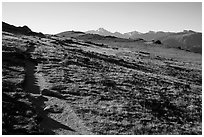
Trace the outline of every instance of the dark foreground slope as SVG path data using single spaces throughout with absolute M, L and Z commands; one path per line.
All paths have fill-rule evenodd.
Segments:
M 4 22 L 2 22 L 2 31 L 13 33 L 15 34 L 28 35 L 41 37 L 45 37 L 43 33 L 38 33 L 34 32 L 29 28 L 27 26 L 19 27 L 14 26 Z
M 31 96 L 24 90 L 23 85 L 24 87 L 25 75 L 25 63 L 27 60 L 31 60 L 31 59 L 27 53 L 25 52 L 27 47 L 25 44 L 21 43 L 19 36 L 16 36 L 12 34 L 7 33 L 3 33 L 2 40 L 2 134 L 5 135 L 23 134 L 27 135 L 34 134 L 44 134 L 43 129 L 39 128 L 39 124 L 41 120 L 41 116 L 36 113 L 35 107 L 32 103 L 30 99 Z
M 3 108 L 2 110 L 3 134 L 98 134 L 102 135 L 133 134 L 149 134 L 153 135 L 158 134 L 202 134 L 202 79 L 201 62 L 189 60 L 182 61 L 172 57 L 163 56 L 143 50 L 121 48 L 115 49 L 109 48 L 109 45 L 105 46 L 98 44 L 83 42 L 82 40 L 70 39 L 57 36 L 47 36 L 44 38 L 34 36 L 18 35 L 4 32 L 2 38 L 2 66 L 3 98 L 2 102 Z M 185 56 L 192 55 L 186 52 Z M 32 85 L 33 88 L 27 85 Z

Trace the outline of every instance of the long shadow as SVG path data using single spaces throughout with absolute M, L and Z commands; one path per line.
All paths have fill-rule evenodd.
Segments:
M 75 130 L 65 125 L 61 124 L 61 123 L 56 121 L 49 117 L 45 117 L 43 120 L 43 124 L 41 124 L 41 126 L 44 130 L 46 134 L 54 134 L 56 133 L 52 130 L 59 129 L 63 129 L 68 130 L 73 132 L 77 132 Z M 47 128 L 48 127 L 50 128 Z
M 46 134 L 52 134 L 52 135 L 56 133 L 52 130 L 59 129 L 63 129 L 68 130 L 73 132 L 77 132 L 75 130 L 65 125 L 64 125 L 49 117 L 48 116 L 48 112 L 44 111 L 42 107 L 42 106 L 46 105 L 43 103 L 48 100 L 46 97 L 40 96 L 36 98 L 35 97 L 31 97 L 30 99 L 33 103 L 36 108 L 38 114 L 41 119 L 42 117 L 42 120 L 40 124 L 40 126 L 43 130 L 45 133 Z
M 35 67 L 36 69 L 35 63 L 34 63 L 30 61 L 26 61 L 25 70 L 24 88 L 26 92 L 31 93 L 38 96 L 30 96 L 29 100 L 31 101 L 34 106 L 37 113 L 42 119 L 41 123 L 40 121 L 40 126 L 45 132 L 45 134 L 55 134 L 54 129 L 63 129 L 71 131 L 76 132 L 76 131 L 67 126 L 60 123 L 56 121 L 49 117 L 48 118 L 48 113 L 43 110 L 43 106 L 45 106 L 45 104 L 44 102 L 48 100 L 46 97 L 40 96 L 40 88 L 37 84 L 37 80 L 35 76 Z
M 39 96 L 40 92 L 40 88 L 37 84 L 37 80 L 34 74 L 35 74 L 35 68 L 36 68 L 35 64 L 29 61 L 26 61 L 25 66 L 25 74 L 24 83 L 24 87 L 26 91 L 33 94 L 38 94 Z

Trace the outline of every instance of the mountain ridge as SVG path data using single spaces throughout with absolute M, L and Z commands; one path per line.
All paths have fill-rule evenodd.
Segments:
M 56 35 L 60 35 L 64 37 L 77 37 L 82 36 L 88 34 L 92 34 L 96 33 L 98 35 L 107 36 L 110 38 L 117 37 L 115 38 L 130 39 L 136 40 L 138 39 L 142 39 L 147 41 L 151 41 L 153 40 L 155 41 L 160 40 L 162 44 L 166 47 L 171 48 L 175 48 L 188 51 L 202 54 L 202 33 L 197 32 L 190 30 L 185 30 L 182 32 L 166 32 L 160 31 L 156 32 L 154 31 L 150 31 L 147 33 L 141 33 L 137 31 L 134 31 L 125 33 L 115 32 L 113 33 L 104 29 L 105 28 L 100 28 L 96 31 L 92 30 L 92 31 L 83 32 L 77 31 L 66 31 L 58 34 Z M 2 31 L 4 31 L 12 33 L 27 35 L 39 36 L 40 37 L 44 37 L 46 36 L 42 33 L 33 32 L 29 27 L 25 26 L 21 27 L 17 27 L 4 22 L 2 22 Z
M 162 37 L 166 35 L 176 34 L 185 33 L 200 33 L 202 32 L 198 32 L 191 30 L 184 30 L 181 32 L 171 32 L 167 31 L 169 32 L 161 31 L 151 31 L 151 30 L 147 32 L 143 33 L 135 30 L 136 31 L 132 31 L 123 33 L 116 31 L 117 32 L 112 32 L 103 28 L 98 28 L 100 29 L 94 30 L 85 31 L 85 33 L 96 34 L 98 34 L 104 36 L 114 36 L 122 38 L 133 38 L 131 39 L 138 38 L 145 38 L 147 40 L 151 40 L 157 38 Z M 152 34 L 153 35 L 159 35 L 157 36 L 151 37 L 147 36 Z
M 177 48 L 183 50 L 191 51 L 197 53 L 202 53 L 202 33 L 191 30 L 184 30 L 181 32 L 173 32 L 155 31 L 151 31 L 144 33 L 139 32 L 137 31 L 133 31 L 125 33 L 115 32 L 113 33 L 102 28 L 101 28 L 96 31 L 87 31 L 84 33 L 99 34 L 97 35 L 108 36 L 113 36 L 121 38 L 132 39 L 141 39 L 139 38 L 146 40 L 146 41 L 159 40 L 167 47 L 173 48 Z

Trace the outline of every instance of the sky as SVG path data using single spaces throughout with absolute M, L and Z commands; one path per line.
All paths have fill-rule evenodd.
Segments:
M 65 31 L 75 30 L 76 31 L 82 31 L 95 30 L 102 27 L 112 32 L 116 32 L 117 31 L 123 33 L 133 31 L 138 31 L 144 33 L 150 31 L 164 31 L 177 32 L 185 30 L 192 30 L 202 32 L 202 2 L 163 2 L 165 3 L 157 2 L 126 2 L 128 3 L 120 2 L 107 3 L 103 2 L 102 3 L 98 2 L 95 3 L 91 2 L 79 2 L 75 3 L 69 2 L 40 2 L 36 3 L 32 2 L 2 2 L 2 21 L 17 26 L 21 26 L 26 25 L 34 31 L 38 32 L 42 32 L 46 34 L 56 34 Z

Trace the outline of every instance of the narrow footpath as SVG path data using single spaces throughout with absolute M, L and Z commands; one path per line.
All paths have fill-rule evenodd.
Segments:
M 25 75 L 24 86 L 24 90 L 30 94 L 30 99 L 32 102 L 38 114 L 42 119 L 40 126 L 45 132 L 45 134 L 49 134 L 51 135 L 55 134 L 62 135 L 88 135 L 92 134 L 89 130 L 84 124 L 82 120 L 78 117 L 71 107 L 67 100 L 56 98 L 57 97 L 45 96 L 40 94 L 43 89 L 49 89 L 52 85 L 46 81 L 41 70 L 42 68 L 42 64 L 38 64 L 36 67 L 36 64 L 29 60 L 25 61 Z M 63 109 L 64 110 L 60 113 L 53 113 L 45 111 L 44 107 L 50 106 L 54 106 L 54 105 L 59 107 Z M 34 49 L 30 51 L 31 53 Z

